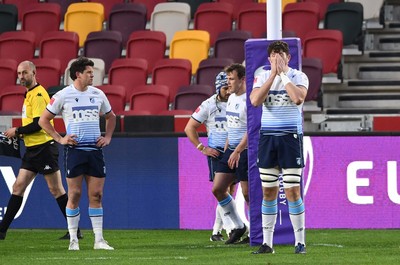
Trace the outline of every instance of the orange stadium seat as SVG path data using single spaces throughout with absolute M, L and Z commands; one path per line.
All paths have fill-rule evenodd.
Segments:
M 104 13 L 104 8 L 102 4 L 98 3 L 93 3 L 83 2 L 81 3 L 73 3 L 69 5 L 64 19 L 64 31 L 72 31 L 78 33 L 79 37 L 79 46 L 82 47 L 89 33 L 95 31 L 100 31 L 103 29 Z

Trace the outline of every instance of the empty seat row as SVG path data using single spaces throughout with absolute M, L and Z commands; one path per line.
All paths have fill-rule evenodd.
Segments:
M 124 87 L 117 85 L 103 85 L 99 87 L 106 95 L 109 100 L 113 110 L 118 115 L 127 115 L 133 112 L 155 115 L 162 113 L 170 109 L 170 92 L 168 87 L 164 85 L 144 85 L 138 86 L 134 92 L 128 95 Z M 191 113 L 205 100 L 213 94 L 214 90 L 211 86 L 203 85 L 190 85 L 186 86 L 181 86 L 174 98 L 173 105 L 173 110 L 185 110 Z M 6 86 L 6 91 L 0 92 L 0 110 L 2 113 L 9 112 L 21 112 L 26 90 L 23 86 L 16 85 Z M 129 98 L 128 104 L 128 109 L 126 109 L 125 97 Z M 57 92 L 53 90 L 51 95 Z
M 343 34 L 337 30 L 312 30 L 305 36 L 303 51 L 304 57 L 316 57 L 322 59 L 324 66 L 324 74 L 331 73 L 338 73 L 340 69 L 341 55 L 343 44 Z M 172 44 L 169 57 L 173 59 L 186 59 L 190 61 L 191 67 L 191 74 L 196 75 L 200 62 L 208 58 L 209 48 L 209 36 L 206 31 L 194 30 L 177 32 Z M 120 57 L 122 48 L 120 42 L 121 38 L 118 32 L 107 31 L 91 32 L 86 44 L 82 55 L 89 57 L 102 59 L 105 63 L 104 75 L 108 73 L 113 62 Z M 67 68 L 67 63 L 72 59 L 76 58 L 78 51 L 77 38 L 75 33 L 62 32 L 46 32 L 46 37 L 41 43 L 39 58 L 60 59 L 61 73 Z M 153 72 L 155 63 L 164 58 L 165 39 L 161 33 L 149 31 L 138 33 L 137 39 L 132 33 L 132 53 L 128 45 L 127 58 L 134 58 L 136 47 L 141 54 L 136 53 L 137 57 L 147 60 L 147 74 Z M 18 31 L 14 32 L 6 32 L 0 35 L 0 59 L 13 59 L 18 62 L 32 58 L 34 53 L 34 34 L 30 32 Z M 250 36 L 247 32 L 233 31 L 220 34 L 214 53 L 216 58 L 231 58 L 235 62 L 244 62 L 244 43 Z M 154 36 L 147 42 L 143 37 L 147 33 Z M 149 47 L 147 43 L 153 43 Z

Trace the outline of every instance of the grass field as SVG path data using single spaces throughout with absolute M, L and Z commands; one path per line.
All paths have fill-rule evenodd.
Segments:
M 30 230 L 10 229 L 7 235 L 7 239 L 0 242 L 0 264 L 22 264 L 26 265 L 47 264 L 141 264 L 160 264 L 164 265 L 189 264 L 230 264 L 266 264 L 372 264 L 376 265 L 391 264 L 400 264 L 400 230 L 307 230 L 307 255 L 293 255 L 294 247 L 286 245 L 275 245 L 275 254 L 261 255 L 253 255 L 249 253 L 258 248 L 245 245 L 226 245 L 222 242 L 209 242 L 210 231 L 172 230 L 105 230 L 105 237 L 115 249 L 114 251 L 93 250 L 93 236 L 91 231 L 87 230 L 83 231 L 85 238 L 80 241 L 80 251 L 68 251 L 68 241 L 56 239 L 66 231 L 56 230 Z

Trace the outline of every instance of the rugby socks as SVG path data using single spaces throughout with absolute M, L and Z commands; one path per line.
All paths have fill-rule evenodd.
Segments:
M 62 195 L 57 198 L 56 199 L 56 200 L 61 211 L 65 218 L 67 218 L 66 213 L 66 207 L 68 199 L 68 197 L 66 193 Z
M 90 219 L 92 224 L 93 231 L 95 236 L 95 242 L 97 242 L 103 240 L 103 208 L 90 208 L 89 206 L 89 211 L 88 209 Z
M 213 231 L 212 234 L 215 235 L 219 233 L 221 233 L 221 231 L 223 227 L 223 222 L 221 217 L 220 212 L 218 208 L 221 206 L 217 205 L 216 209 L 216 213 L 215 220 L 213 227 Z
M 229 235 L 234 226 L 232 222 L 228 217 L 224 215 L 224 212 L 221 206 L 218 203 L 217 209 L 220 217 L 221 217 L 223 225 L 223 230 L 224 228 L 228 237 L 229 237 Z
M 263 240 L 263 244 L 267 244 L 268 246 L 272 248 L 273 246 L 273 238 L 274 230 L 276 222 L 278 210 L 277 199 L 276 199 L 272 201 L 268 201 L 264 200 L 262 202 L 262 210 L 261 208 L 262 216 Z
M 297 246 L 297 243 L 305 244 L 305 207 L 302 198 L 300 198 L 300 199 L 294 202 L 292 202 L 288 201 L 289 211 L 289 216 L 293 227 L 295 239 L 295 243 Z
M 230 219 L 232 222 L 234 226 L 233 229 L 238 229 L 243 228 L 244 224 L 239 215 L 237 211 L 235 202 L 232 196 L 231 195 L 227 195 L 229 196 L 218 203 L 221 207 L 223 211 L 223 215 Z
M 13 220 L 20 208 L 22 204 L 23 200 L 23 196 L 20 196 L 12 194 L 10 198 L 7 206 L 7 210 L 0 225 L 0 232 L 6 233 L 8 229 Z
M 80 216 L 80 211 L 79 207 L 75 209 L 66 208 L 66 213 L 67 219 L 68 229 L 70 236 L 70 241 L 74 240 L 78 241 L 77 232 L 79 224 Z

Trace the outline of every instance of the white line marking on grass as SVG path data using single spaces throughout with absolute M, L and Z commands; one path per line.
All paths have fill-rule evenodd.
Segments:
M 44 258 L 35 258 L 35 260 L 113 260 L 118 259 L 120 258 L 110 257 L 89 257 L 85 258 L 73 257 L 48 257 Z
M 188 260 L 188 257 L 176 256 L 178 257 L 134 257 L 128 259 L 132 260 Z
M 334 247 L 341 248 L 345 247 L 343 245 L 333 244 L 318 243 L 316 244 L 311 244 L 311 245 L 315 246 L 319 246 Z

